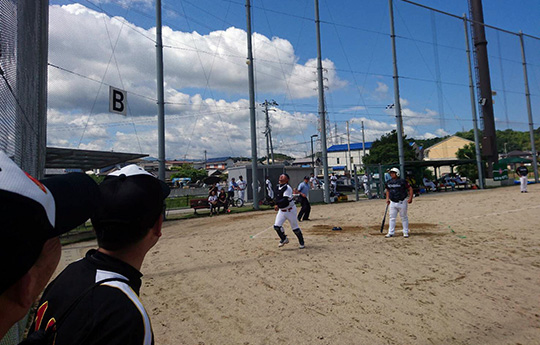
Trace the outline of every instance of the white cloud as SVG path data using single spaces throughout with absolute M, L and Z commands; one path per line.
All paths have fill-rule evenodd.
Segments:
M 77 4 L 61 6 L 55 5 L 50 7 L 50 48 L 49 59 L 51 63 L 99 81 L 126 89 L 155 99 L 155 51 L 154 42 L 150 40 L 155 38 L 155 28 L 147 29 L 125 24 L 126 20 L 119 17 L 112 18 Z M 204 89 L 208 86 L 217 91 L 232 93 L 247 94 L 246 34 L 244 30 L 232 27 L 202 35 L 196 32 L 183 32 L 163 27 L 164 59 L 164 75 L 167 89 L 199 88 Z M 297 64 L 298 58 L 290 41 L 277 37 L 271 38 L 255 33 L 253 37 L 255 72 L 258 92 L 269 92 L 283 94 L 290 98 L 316 97 L 316 59 L 309 59 L 303 64 Z M 71 108 L 88 103 L 93 103 L 99 84 L 51 67 L 50 88 L 53 107 L 60 106 Z M 347 84 L 337 76 L 333 62 L 326 59 L 323 63 L 328 88 L 333 91 Z M 101 91 L 105 97 L 107 89 Z
M 389 88 L 388 85 L 382 82 L 377 81 L 377 86 L 374 91 L 374 96 L 376 99 L 383 100 L 388 99 L 389 95 L 388 92 Z
M 251 156 L 250 122 L 249 117 L 249 102 L 244 99 L 232 102 L 223 100 L 203 99 L 199 94 L 191 97 L 178 93 L 173 96 L 184 101 L 184 105 L 173 105 L 174 112 L 166 111 L 165 125 L 166 129 L 166 156 L 173 158 L 201 158 L 205 149 L 210 157 L 233 155 L 234 156 Z M 78 114 L 74 115 L 53 110 L 48 113 L 48 144 L 53 146 L 81 148 L 122 152 L 139 152 L 157 155 L 157 123 L 156 116 L 122 116 L 102 113 L 89 116 Z M 274 112 L 269 112 L 273 139 L 276 148 L 278 140 L 282 141 L 287 153 L 297 156 L 303 156 L 307 146 L 297 144 L 299 139 L 295 138 L 317 123 L 316 114 L 291 113 L 278 109 Z M 265 156 L 264 118 L 261 108 L 257 108 L 258 127 L 257 134 L 259 156 Z M 80 137 L 84 137 L 82 143 L 78 145 Z
M 48 142 L 57 146 L 157 154 L 155 58 L 155 28 L 147 29 L 128 23 L 124 18 L 107 16 L 78 4 L 50 6 L 49 60 L 52 65 L 49 69 L 48 119 L 49 123 Z M 244 30 L 232 27 L 202 35 L 196 32 L 182 32 L 164 26 L 164 50 L 167 156 L 199 158 L 207 149 L 209 156 L 234 155 L 250 156 L 249 103 L 244 97 L 247 93 L 246 34 Z M 253 38 L 257 92 L 283 95 L 287 99 L 316 97 L 316 59 L 307 59 L 303 64 L 299 63 L 292 44 L 285 39 L 254 34 Z M 301 147 L 303 132 L 317 125 L 317 117 L 313 114 L 278 112 L 270 113 L 274 142 L 282 141 L 292 155 L 304 155 L 306 147 Z M 108 113 L 108 84 L 127 90 L 128 116 L 124 117 Z M 327 86 L 331 92 L 347 85 L 338 76 L 333 62 L 326 59 L 323 64 Z M 264 122 L 259 120 L 257 131 L 259 154 L 265 155 L 265 140 L 262 134 Z M 186 89 L 195 90 L 193 96 L 181 91 Z M 227 99 L 217 99 L 213 93 L 219 94 Z M 140 4 L 147 5 L 149 1 L 137 0 Z
M 367 108 L 363 106 L 355 106 L 353 107 L 352 107 L 338 111 L 341 113 L 354 112 L 361 110 L 365 110 Z
M 437 136 L 441 137 L 446 136 L 451 134 L 445 130 L 441 128 L 440 128 L 435 131 L 437 135 Z

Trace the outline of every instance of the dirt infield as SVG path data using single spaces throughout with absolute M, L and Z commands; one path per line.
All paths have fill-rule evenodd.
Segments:
M 151 250 L 143 266 L 142 299 L 152 320 L 156 344 L 452 344 L 539 344 L 540 335 L 540 187 L 531 185 L 528 194 L 519 193 L 519 186 L 482 191 L 466 191 L 430 194 L 415 199 L 409 210 L 411 236 L 407 240 L 401 236 L 399 219 L 396 236 L 386 240 L 379 230 L 385 206 L 384 200 L 377 200 L 314 206 L 310 222 L 300 222 L 306 241 L 306 249 L 300 250 L 288 223 L 285 227 L 291 241 L 284 248 L 277 248 L 278 238 L 272 227 L 275 212 L 269 211 L 166 222 L 159 244 Z M 342 231 L 332 231 L 335 226 L 341 227 Z

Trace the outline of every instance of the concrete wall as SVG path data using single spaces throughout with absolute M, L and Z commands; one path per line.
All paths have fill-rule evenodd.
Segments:
M 338 151 L 334 152 L 328 152 L 327 156 L 328 162 L 329 167 L 336 166 L 347 166 L 348 151 Z M 352 164 L 349 165 L 349 169 L 351 169 L 353 164 L 362 165 L 363 150 L 351 150 L 350 154 L 352 158 Z M 366 154 L 369 154 L 369 149 L 366 149 Z M 339 157 L 339 162 L 337 161 Z

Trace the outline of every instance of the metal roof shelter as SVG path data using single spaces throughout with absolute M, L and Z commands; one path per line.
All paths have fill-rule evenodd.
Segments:
M 126 162 L 132 160 L 148 156 L 147 154 L 127 153 L 104 151 L 83 150 L 66 148 L 60 148 L 46 147 L 46 157 L 45 168 L 50 169 L 81 169 L 84 171 L 94 169 L 98 169 Z

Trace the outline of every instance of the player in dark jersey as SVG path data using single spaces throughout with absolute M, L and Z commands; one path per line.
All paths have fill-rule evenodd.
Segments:
M 400 172 L 398 168 L 392 168 L 389 172 L 391 179 L 386 184 L 386 201 L 389 205 L 389 229 L 388 234 L 384 237 L 388 238 L 393 237 L 395 232 L 396 220 L 398 212 L 399 212 L 402 222 L 403 230 L 403 236 L 408 239 L 409 235 L 408 218 L 407 212 L 408 204 L 412 203 L 413 197 L 413 190 L 406 180 L 399 178 Z
M 521 193 L 527 193 L 527 182 L 528 184 L 527 178 L 528 174 L 528 170 L 524 163 L 521 163 L 521 164 L 516 170 L 517 175 L 520 177 L 520 187 Z
M 37 336 L 47 329 L 56 329 L 54 345 L 81 344 L 117 344 L 150 345 L 154 343 L 149 317 L 138 296 L 141 285 L 142 275 L 139 271 L 146 254 L 157 242 L 160 236 L 163 218 L 164 202 L 170 191 L 167 185 L 136 165 L 130 165 L 109 175 L 99 186 L 101 196 L 100 205 L 92 220 L 99 246 L 98 250 L 90 250 L 83 259 L 72 263 L 47 287 L 39 304 L 35 320 L 31 328 L 29 337 Z

